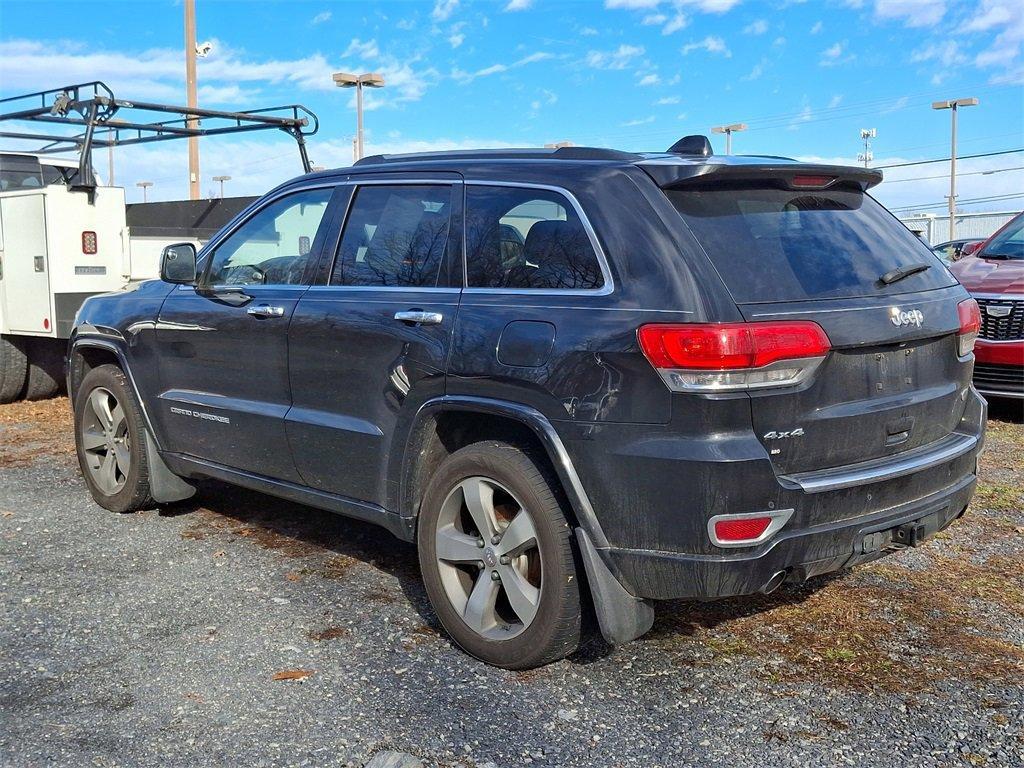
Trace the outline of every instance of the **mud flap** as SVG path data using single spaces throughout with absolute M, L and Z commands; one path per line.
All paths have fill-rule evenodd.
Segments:
M 160 456 L 147 429 L 143 431 L 145 438 L 147 462 L 150 470 L 150 494 L 154 501 L 161 503 L 169 503 L 183 500 L 189 498 L 195 494 L 196 488 L 180 477 L 171 472 Z
M 610 645 L 617 646 L 630 642 L 649 631 L 654 622 L 654 611 L 650 602 L 633 596 L 621 585 L 602 560 L 586 532 L 581 528 L 575 528 L 576 536 L 587 575 L 594 606 L 602 636 Z

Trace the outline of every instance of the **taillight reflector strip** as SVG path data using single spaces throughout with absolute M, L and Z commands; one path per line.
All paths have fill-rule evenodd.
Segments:
M 709 520 L 707 527 L 709 538 L 714 545 L 723 548 L 756 546 L 773 537 L 789 520 L 793 513 L 793 509 L 783 509 L 760 512 L 716 515 Z

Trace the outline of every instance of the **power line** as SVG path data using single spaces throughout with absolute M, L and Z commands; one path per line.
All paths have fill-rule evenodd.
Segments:
M 977 175 L 989 175 L 997 173 L 1020 170 L 1024 170 L 1024 166 L 1015 166 L 1013 167 L 1003 168 L 963 173 L 958 173 L 957 177 Z M 914 181 L 942 179 L 948 179 L 948 174 L 921 177 L 916 177 L 899 179 L 887 180 L 886 184 L 893 184 Z
M 963 205 L 996 202 L 1020 198 L 1024 198 L 1024 193 L 1010 193 L 1008 194 L 957 200 L 958 205 Z M 934 208 L 944 207 L 948 205 L 948 201 L 943 201 L 937 203 L 912 205 L 899 207 L 891 209 L 893 211 L 902 211 L 906 212 Z
M 874 166 L 873 169 L 885 169 L 914 166 L 944 162 L 949 162 L 952 158 L 947 157 L 936 159 L 901 163 L 888 165 Z M 1024 148 L 1013 149 L 969 155 L 958 156 L 957 160 L 975 159 L 1015 153 L 1024 152 Z

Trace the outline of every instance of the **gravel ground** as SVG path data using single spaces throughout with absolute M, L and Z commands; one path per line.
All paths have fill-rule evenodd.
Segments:
M 0 631 L 0 760 L 4 765 L 143 766 L 360 766 L 385 749 L 412 753 L 431 766 L 593 766 L 1024 765 L 1024 427 L 1011 407 L 994 413 L 979 498 L 967 516 L 927 545 L 838 576 L 764 597 L 704 605 L 662 604 L 653 633 L 613 653 L 595 637 L 573 658 L 529 673 L 511 673 L 484 666 L 456 650 L 438 630 L 419 581 L 414 550 L 371 526 L 213 483 L 192 503 L 130 515 L 114 515 L 94 506 L 80 479 L 68 441 L 67 401 L 0 407 L 0 572 L 4 618 Z

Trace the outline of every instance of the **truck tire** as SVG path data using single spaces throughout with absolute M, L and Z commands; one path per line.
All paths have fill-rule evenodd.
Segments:
M 30 338 L 27 344 L 28 372 L 24 393 L 25 399 L 34 401 L 54 397 L 62 389 L 63 375 L 63 356 L 64 344 L 61 340 L 48 338 Z
M 532 669 L 565 657 L 578 647 L 581 635 L 582 606 L 570 525 L 560 502 L 560 486 L 545 464 L 513 445 L 497 441 L 483 441 L 461 448 L 443 461 L 431 479 L 422 502 L 417 534 L 420 565 L 428 597 L 444 629 L 464 651 L 490 664 L 512 670 Z
M 117 365 L 105 364 L 89 371 L 78 388 L 74 404 L 74 421 L 76 449 L 82 474 L 96 503 L 108 510 L 121 513 L 137 511 L 152 505 L 150 490 L 150 469 L 147 457 L 144 422 L 139 405 L 123 371 Z
M 20 398 L 25 386 L 27 375 L 27 358 L 25 352 L 25 342 L 23 338 L 8 336 L 0 336 L 0 404 L 12 403 Z

